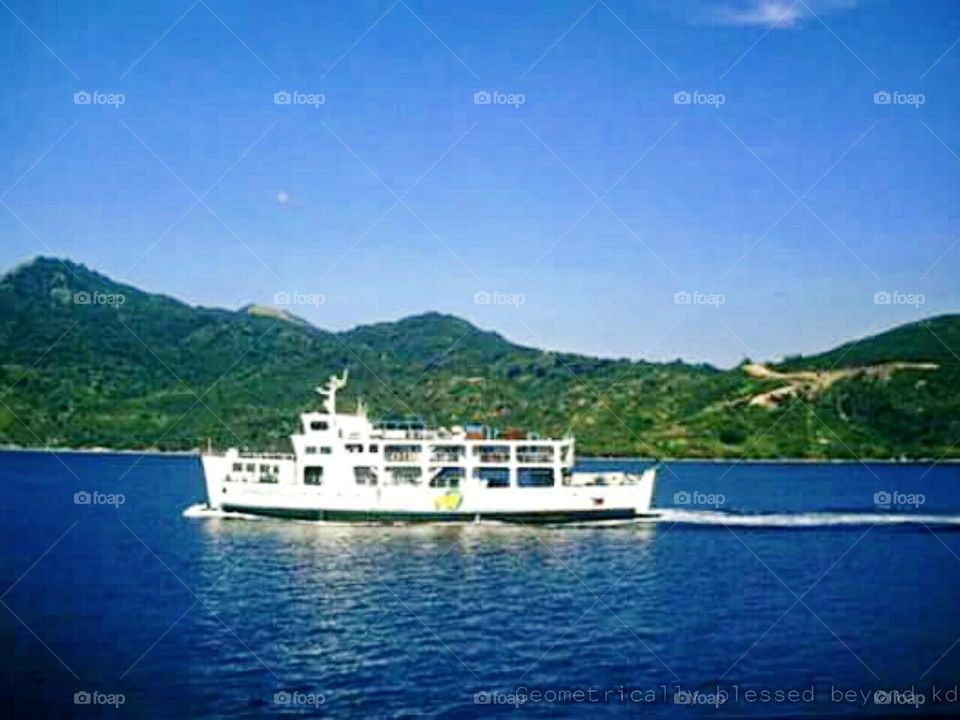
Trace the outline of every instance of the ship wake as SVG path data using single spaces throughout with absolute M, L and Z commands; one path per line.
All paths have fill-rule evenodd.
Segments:
M 716 526 L 771 528 L 810 528 L 814 527 L 892 525 L 921 526 L 960 526 L 960 515 L 934 514 L 855 512 L 835 512 L 746 513 L 666 508 L 658 510 L 655 517 L 637 519 L 637 523 L 657 523 Z

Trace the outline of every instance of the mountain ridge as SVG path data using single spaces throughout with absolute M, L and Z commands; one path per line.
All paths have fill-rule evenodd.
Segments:
M 605 358 L 526 347 L 456 316 L 434 312 L 332 332 L 279 309 L 248 306 L 233 310 L 192 305 L 166 295 L 142 291 L 72 261 L 41 257 L 13 269 L 0 279 L 0 389 L 0 444 L 187 449 L 213 443 L 268 449 L 284 447 L 299 412 L 316 404 L 313 387 L 329 374 L 349 367 L 352 381 L 342 396 L 346 404 L 363 395 L 374 419 L 382 415 L 416 415 L 443 425 L 474 420 L 500 426 L 524 426 L 550 435 L 573 431 L 583 452 L 598 454 L 781 458 L 928 457 L 957 452 L 960 423 L 960 315 L 947 315 L 904 325 L 809 356 L 798 355 L 770 365 L 768 374 L 675 361 L 668 363 Z M 897 372 L 860 372 L 885 363 L 902 363 Z M 809 382 L 809 373 L 833 372 L 829 382 Z M 777 389 L 792 377 L 804 379 L 791 391 Z M 935 363 L 936 370 L 913 371 L 910 364 Z M 750 399 L 760 396 L 770 400 L 751 405 Z

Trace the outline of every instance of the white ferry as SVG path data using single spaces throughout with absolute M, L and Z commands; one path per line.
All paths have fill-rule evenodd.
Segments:
M 291 436 L 293 454 L 242 452 L 234 448 L 222 453 L 207 452 L 201 456 L 209 508 L 223 512 L 317 521 L 429 521 L 549 523 L 626 519 L 650 514 L 656 471 L 654 466 L 637 475 L 620 472 L 574 472 L 574 439 L 548 440 L 514 431 L 499 436 L 478 426 L 428 429 L 418 422 L 370 423 L 361 401 L 352 415 L 336 412 L 336 392 L 346 384 L 347 373 L 316 389 L 323 398 L 322 410 L 301 414 L 301 432 Z

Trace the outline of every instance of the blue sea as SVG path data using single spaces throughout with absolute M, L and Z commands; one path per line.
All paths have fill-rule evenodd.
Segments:
M 960 466 L 943 465 L 667 463 L 660 471 L 655 501 L 660 518 L 598 527 L 448 526 L 357 526 L 228 519 L 186 510 L 204 499 L 197 458 L 99 454 L 1 453 L 3 551 L 0 555 L 0 699 L 3 717 L 258 717 L 290 714 L 328 717 L 641 716 L 696 717 L 957 714 L 960 710 Z M 644 463 L 592 462 L 589 467 L 638 469 Z

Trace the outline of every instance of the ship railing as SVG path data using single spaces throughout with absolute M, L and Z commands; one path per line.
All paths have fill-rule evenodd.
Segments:
M 518 462 L 525 463 L 549 463 L 553 461 L 553 454 L 549 452 L 534 452 L 522 453 L 518 452 L 517 456 Z
M 229 451 L 220 451 L 215 450 L 211 451 L 204 451 L 203 454 L 215 457 L 235 457 L 239 459 L 254 459 L 277 460 L 294 460 L 296 456 L 292 453 L 270 452 L 241 451 L 232 453 Z

